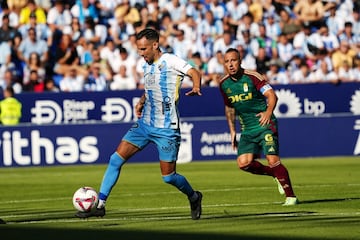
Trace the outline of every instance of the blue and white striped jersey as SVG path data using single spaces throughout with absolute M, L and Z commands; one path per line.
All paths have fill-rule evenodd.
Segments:
M 157 61 L 150 65 L 146 62 L 143 66 L 144 73 L 145 93 L 146 99 L 141 118 L 139 120 L 148 125 L 159 128 L 164 128 L 179 129 L 179 121 L 178 102 L 182 80 L 183 80 L 187 72 L 192 66 L 182 59 L 173 54 L 163 53 Z

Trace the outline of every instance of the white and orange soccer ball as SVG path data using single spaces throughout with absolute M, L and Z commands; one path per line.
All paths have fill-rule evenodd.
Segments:
M 73 201 L 73 206 L 74 206 L 76 210 L 83 212 L 88 212 L 90 211 L 97 206 L 98 200 L 98 196 L 97 192 L 94 188 L 90 187 L 81 187 L 74 193 L 72 201 Z

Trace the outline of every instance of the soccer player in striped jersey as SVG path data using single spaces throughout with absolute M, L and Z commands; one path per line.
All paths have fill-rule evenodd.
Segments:
M 272 88 L 261 74 L 254 71 L 243 69 L 241 66 L 241 58 L 238 50 L 231 48 L 226 51 L 224 58 L 224 65 L 227 75 L 223 77 L 220 83 L 220 88 L 225 104 L 225 113 L 229 128 L 232 141 L 232 147 L 238 151 L 237 163 L 240 169 L 253 174 L 266 175 L 272 176 L 278 184 L 279 192 L 286 195 L 284 206 L 296 205 L 298 200 L 294 193 L 291 183 L 288 171 L 285 166 L 281 163 L 279 155 L 278 129 L 277 120 L 273 112 L 277 102 L 277 96 Z M 241 135 L 239 143 L 236 139 L 236 118 L 239 117 L 241 128 Z M 261 149 L 268 162 L 268 167 L 255 160 L 261 155 Z
M 184 60 L 173 54 L 165 53 L 161 52 L 159 45 L 159 34 L 155 29 L 146 28 L 138 33 L 136 42 L 139 55 L 143 57 L 145 61 L 143 68 L 145 85 L 144 89 L 144 93 L 135 107 L 135 109 L 138 120 L 127 132 L 118 146 L 115 152 L 111 155 L 108 166 L 104 174 L 99 193 L 99 202 L 96 209 L 88 213 L 78 212 L 76 216 L 82 218 L 97 216 L 101 217 L 105 215 L 105 203 L 118 179 L 120 174 L 121 168 L 131 156 L 140 151 L 150 143 L 156 144 L 159 155 L 161 173 L 164 182 L 174 186 L 187 196 L 190 203 L 191 213 L 192 219 L 196 220 L 200 218 L 202 210 L 201 206 L 202 196 L 201 192 L 195 191 L 185 177 L 176 172 L 176 162 L 181 141 L 178 105 L 182 80 L 187 76 L 191 78 L 193 83 L 192 89 L 184 94 L 188 96 L 200 96 L 201 74 L 194 68 Z

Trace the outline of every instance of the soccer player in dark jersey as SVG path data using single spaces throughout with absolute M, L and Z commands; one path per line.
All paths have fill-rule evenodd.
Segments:
M 237 163 L 240 169 L 255 174 L 272 176 L 278 184 L 279 192 L 286 195 L 284 206 L 294 205 L 298 204 L 298 200 L 293 191 L 288 171 L 285 166 L 281 163 L 279 155 L 278 129 L 277 120 L 273 112 L 277 102 L 277 96 L 272 88 L 261 74 L 255 71 L 248 70 L 241 68 L 241 59 L 238 50 L 231 48 L 226 51 L 224 58 L 224 65 L 227 75 L 223 77 L 220 83 L 220 90 L 223 96 L 225 104 L 225 113 L 229 127 L 232 141 L 232 147 L 238 151 Z M 241 128 L 241 135 L 239 143 L 236 139 L 236 117 L 239 117 Z M 261 155 L 261 149 L 268 162 L 268 167 L 255 160 Z

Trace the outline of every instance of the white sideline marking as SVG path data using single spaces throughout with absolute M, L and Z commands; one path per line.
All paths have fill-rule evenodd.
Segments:
M 270 187 L 248 187 L 232 188 L 216 189 L 212 189 L 200 190 L 203 192 L 219 192 L 240 191 L 246 191 L 253 190 L 258 189 L 256 190 L 262 189 L 260 190 L 276 189 L 275 183 L 274 186 Z M 71 200 L 72 196 L 69 197 L 53 198 L 31 199 L 25 200 L 14 200 L 0 201 L 0 204 L 9 204 L 38 202 L 45 202 L 57 200 Z M 176 191 L 170 191 L 166 192 L 158 192 L 152 193 L 154 192 L 142 193 L 130 193 L 120 194 L 121 197 L 147 196 L 159 195 L 170 194 L 177 194 L 180 192 Z M 293 187 L 298 189 L 307 188 L 332 187 L 335 185 L 339 185 L 337 184 L 322 184 L 320 185 L 304 185 L 300 186 L 294 185 Z M 350 184 L 342 184 L 345 186 L 360 186 L 360 183 L 352 183 Z

